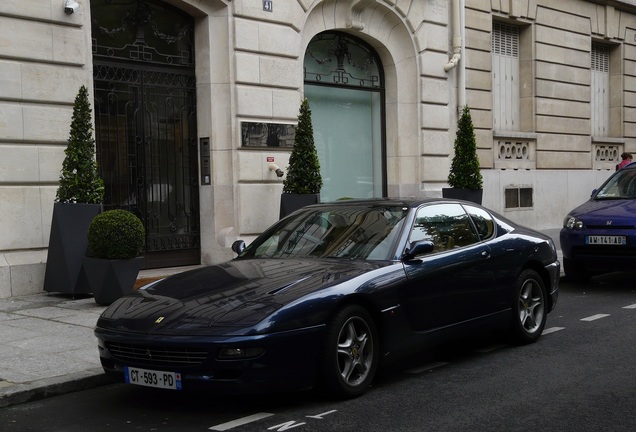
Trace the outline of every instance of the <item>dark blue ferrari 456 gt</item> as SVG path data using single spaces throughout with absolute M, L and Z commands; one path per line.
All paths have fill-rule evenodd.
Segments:
M 349 200 L 305 207 L 273 225 L 246 247 L 241 240 L 232 245 L 238 257 L 226 263 L 194 269 L 160 280 L 115 301 L 102 313 L 95 328 L 102 365 L 105 372 L 129 383 L 174 390 L 205 387 L 220 393 L 288 391 L 320 387 L 337 397 L 354 397 L 365 393 L 380 365 L 467 332 L 501 329 L 517 343 L 532 343 L 541 336 L 548 314 L 557 303 L 560 266 L 553 241 L 549 237 L 518 225 L 476 204 L 442 199 L 414 200 L 381 199 L 373 200 Z

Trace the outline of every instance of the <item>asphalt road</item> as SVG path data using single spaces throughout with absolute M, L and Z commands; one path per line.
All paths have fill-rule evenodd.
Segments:
M 636 408 L 636 378 L 634 362 L 636 358 L 636 274 L 615 274 L 593 280 L 591 284 L 573 284 L 563 281 L 558 307 L 549 317 L 545 333 L 537 343 L 520 347 L 511 346 L 490 335 L 458 341 L 410 358 L 383 371 L 368 394 L 356 399 L 343 401 L 327 400 L 312 392 L 288 395 L 273 395 L 249 397 L 215 397 L 208 394 L 162 391 L 118 384 L 10 407 L 0 410 L 0 431 L 65 431 L 273 431 L 470 431 L 633 431 Z

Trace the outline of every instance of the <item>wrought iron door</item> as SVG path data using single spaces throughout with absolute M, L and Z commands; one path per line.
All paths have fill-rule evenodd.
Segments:
M 93 28 L 94 99 L 96 143 L 99 168 L 106 185 L 104 209 L 125 208 L 137 214 L 144 224 L 146 232 L 145 268 L 200 264 L 200 248 L 195 83 L 192 34 L 194 20 L 164 3 L 145 0 L 92 0 L 91 5 Z

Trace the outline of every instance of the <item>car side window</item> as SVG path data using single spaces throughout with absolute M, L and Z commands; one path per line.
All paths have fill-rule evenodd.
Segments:
M 453 204 L 437 204 L 424 206 L 418 209 L 415 220 L 409 239 L 410 243 L 423 240 L 429 240 L 433 242 L 434 246 L 434 252 L 440 252 L 476 243 L 480 240 L 472 225 L 469 217 L 461 205 L 452 203 Z
M 493 219 L 491 215 L 483 209 L 468 205 L 465 205 L 464 207 L 474 224 L 481 240 L 485 240 L 491 238 L 494 234 L 495 228 L 495 224 Z

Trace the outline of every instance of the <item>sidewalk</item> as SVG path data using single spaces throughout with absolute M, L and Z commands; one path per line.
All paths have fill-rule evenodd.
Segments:
M 93 328 L 99 316 L 105 307 L 97 305 L 92 297 L 78 298 L 74 299 L 69 295 L 43 293 L 35 295 L 0 299 L 0 408 L 57 395 L 94 387 L 113 382 L 104 375 L 100 365 L 96 339 L 93 334 Z M 558 250 L 559 246 L 558 240 L 559 229 L 543 231 L 554 238 Z M 139 278 L 151 278 L 163 275 L 143 271 Z M 171 273 L 189 269 L 181 268 Z M 563 256 L 559 249 L 559 260 Z
M 67 294 L 43 293 L 34 295 L 0 299 L 0 408 L 57 395 L 94 387 L 113 382 L 104 375 L 99 358 L 96 339 L 92 333 L 98 318 L 105 308 L 96 304 L 92 296 L 72 296 Z M 139 274 L 138 282 L 149 282 L 157 278 L 187 270 L 194 267 L 182 267 L 172 269 L 144 270 Z

